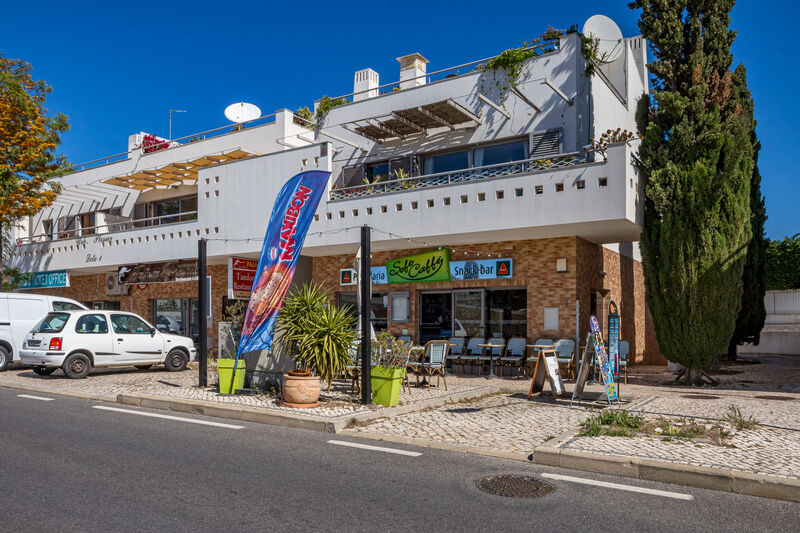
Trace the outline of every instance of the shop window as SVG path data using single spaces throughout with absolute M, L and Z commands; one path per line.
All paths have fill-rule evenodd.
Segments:
M 493 337 L 509 338 L 515 336 L 527 337 L 527 291 L 523 289 L 505 289 L 503 290 L 487 290 L 485 299 L 487 331 Z
M 199 302 L 198 298 L 173 298 L 169 299 L 153 299 L 153 324 L 160 332 L 180 335 L 192 338 L 194 342 L 199 342 L 199 325 L 200 321 Z

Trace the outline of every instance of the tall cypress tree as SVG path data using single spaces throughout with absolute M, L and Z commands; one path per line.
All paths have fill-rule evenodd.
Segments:
M 746 343 L 759 344 L 760 334 L 765 322 L 766 314 L 764 299 L 766 288 L 765 277 L 766 251 L 768 244 L 765 234 L 766 211 L 765 202 L 761 192 L 761 178 L 757 163 L 760 144 L 755 132 L 755 122 L 752 118 L 754 107 L 750 93 L 747 87 L 746 72 L 744 66 L 740 65 L 733 74 L 733 89 L 732 100 L 736 100 L 751 117 L 753 128 L 751 135 L 754 164 L 751 180 L 750 193 L 750 220 L 752 237 L 747 250 L 746 262 L 743 271 L 743 289 L 740 310 L 733 335 L 729 344 L 728 359 L 735 362 L 737 355 L 737 346 Z
M 700 384 L 703 370 L 712 366 L 720 354 L 725 353 L 734 330 L 742 298 L 742 273 L 751 236 L 750 211 L 750 182 L 753 169 L 752 117 L 732 95 L 733 82 L 731 45 L 736 33 L 728 28 L 734 0 L 636 0 L 629 7 L 642 9 L 639 28 L 652 47 L 655 60 L 650 66 L 653 82 L 652 100 L 644 96 L 637 111 L 638 128 L 643 137 L 637 161 L 646 183 L 645 214 L 641 242 L 647 301 L 652 314 L 659 347 L 668 360 L 687 366 L 687 382 Z

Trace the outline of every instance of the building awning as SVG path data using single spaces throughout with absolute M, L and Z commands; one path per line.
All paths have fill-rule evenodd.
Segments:
M 118 176 L 102 181 L 106 184 L 123 187 L 140 191 L 144 191 L 156 188 L 165 189 L 172 185 L 189 184 L 195 183 L 198 178 L 198 171 L 202 168 L 259 155 L 239 149 L 231 151 L 208 155 L 190 161 L 180 162 L 174 162 L 164 166 L 152 169 L 141 170 L 128 175 Z
M 446 127 L 453 129 L 464 124 L 479 125 L 481 121 L 480 117 L 452 99 L 449 99 L 421 106 L 393 111 L 390 115 L 358 120 L 341 125 L 347 130 L 378 143 L 394 139 L 403 139 L 408 136 L 419 134 L 428 134 L 428 130 L 435 128 Z

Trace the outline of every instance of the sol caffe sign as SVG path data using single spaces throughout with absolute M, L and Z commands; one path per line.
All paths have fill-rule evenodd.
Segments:
M 387 280 L 389 284 L 442 281 L 450 281 L 449 254 L 449 249 L 445 249 L 428 252 L 389 261 L 386 263 Z
M 249 299 L 258 265 L 258 259 L 235 257 L 229 258 L 228 280 L 229 298 L 245 299 Z

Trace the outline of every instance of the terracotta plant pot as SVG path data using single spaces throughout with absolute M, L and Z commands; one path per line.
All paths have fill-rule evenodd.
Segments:
M 316 376 L 304 375 L 292 375 L 292 373 L 284 374 L 283 385 L 283 399 L 285 404 L 291 407 L 302 408 L 307 408 L 319 406 L 319 398 L 321 387 L 320 378 Z

